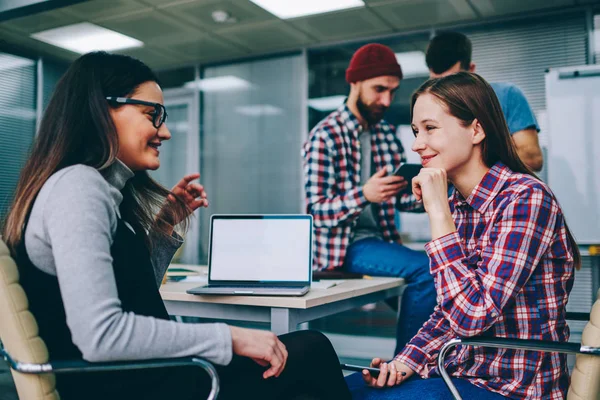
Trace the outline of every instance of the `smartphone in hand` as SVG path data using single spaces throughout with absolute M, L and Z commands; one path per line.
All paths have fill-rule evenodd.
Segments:
M 361 372 L 364 370 L 368 370 L 372 376 L 376 378 L 379 376 L 380 370 L 379 368 L 367 367 L 349 364 L 340 364 L 341 368 L 341 369 L 346 370 Z
M 403 163 L 393 172 L 393 175 L 398 176 L 402 176 L 409 185 L 402 191 L 399 193 L 412 193 L 412 179 L 418 175 L 420 171 L 423 167 L 419 164 L 415 164 Z

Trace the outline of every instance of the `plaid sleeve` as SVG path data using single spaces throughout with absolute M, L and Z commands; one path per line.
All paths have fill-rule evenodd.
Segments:
M 436 367 L 438 353 L 444 343 L 457 336 L 451 329 L 448 322 L 437 305 L 434 311 L 430 318 L 419 331 L 404 348 L 394 359 L 405 364 L 422 377 L 428 377 L 430 372 Z
M 425 212 L 424 207 L 422 202 L 417 201 L 415 197 L 412 193 L 411 187 L 408 192 L 400 194 L 397 199 L 395 206 L 398 211 L 407 212 L 416 212 L 414 213 Z M 396 136 L 395 138 L 399 149 L 400 161 L 400 165 L 406 162 L 406 155 L 404 149 L 400 140 Z
M 334 228 L 358 216 L 368 203 L 360 186 L 351 189 L 347 191 L 340 191 L 336 181 L 336 172 L 333 165 L 333 156 L 331 148 L 327 144 L 323 134 L 318 131 L 311 134 L 302 151 L 304 170 L 305 188 L 307 212 L 313 215 L 315 227 Z
M 460 336 L 467 337 L 478 335 L 492 326 L 500 316 L 504 308 L 514 302 L 516 296 L 521 291 L 553 240 L 555 226 L 559 210 L 549 193 L 539 188 L 531 187 L 512 197 L 492 223 L 487 246 L 467 256 L 461 239 L 457 231 L 432 241 L 425 246 L 430 259 L 431 272 L 436 282 L 437 298 L 441 311 L 450 324 L 450 328 Z
M 423 202 L 417 201 L 416 197 L 411 193 L 404 193 L 397 197 L 396 207 L 399 211 L 406 212 L 421 213 L 425 211 L 424 207 Z

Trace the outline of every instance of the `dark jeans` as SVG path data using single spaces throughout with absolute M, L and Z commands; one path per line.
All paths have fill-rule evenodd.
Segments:
M 356 373 L 346 377 L 346 380 L 352 394 L 352 399 L 357 400 L 385 400 L 408 399 L 431 400 L 453 400 L 453 396 L 443 381 L 440 377 L 435 377 L 427 379 L 423 379 L 416 375 L 399 385 L 389 388 L 377 389 L 369 387 L 365 384 L 360 373 Z M 468 380 L 459 378 L 452 378 L 452 380 L 463 399 L 467 400 L 471 399 L 478 400 L 494 400 L 505 399 L 502 395 L 490 391 L 471 384 Z
M 401 310 L 397 325 L 396 345 L 395 354 L 399 353 L 402 349 L 418 331 L 429 318 L 436 304 L 436 293 L 433 279 L 429 271 L 429 258 L 425 253 L 412 250 L 400 244 L 387 242 L 374 238 L 367 238 L 358 241 L 349 246 L 345 260 L 344 268 L 348 271 L 374 276 L 401 277 L 405 279 L 407 285 L 402 296 Z

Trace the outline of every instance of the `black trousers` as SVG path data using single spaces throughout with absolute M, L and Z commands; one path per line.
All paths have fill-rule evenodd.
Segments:
M 285 344 L 288 352 L 288 359 L 285 369 L 279 377 L 275 378 L 263 379 L 262 375 L 265 369 L 248 358 L 235 356 L 229 365 L 220 369 L 219 374 L 222 380 L 220 399 L 226 400 L 247 398 L 274 399 L 306 399 L 323 400 L 338 399 L 342 400 L 352 398 L 339 365 L 339 360 L 330 342 L 322 333 L 315 331 L 298 331 L 280 336 L 280 340 Z
M 216 366 L 220 381 L 220 392 L 217 400 L 248 399 L 338 400 L 352 399 L 339 365 L 339 360 L 329 340 L 318 331 L 297 331 L 279 337 L 288 350 L 288 359 L 284 370 L 279 377 L 264 379 L 262 375 L 266 369 L 250 359 L 234 355 L 230 364 L 226 366 Z M 56 378 L 62 381 L 58 388 L 61 396 L 64 400 L 79 399 L 109 399 L 113 400 L 148 399 L 198 400 L 207 398 L 210 391 L 210 380 L 206 372 L 197 367 L 178 367 L 127 371 L 91 376 L 87 374 L 78 374 L 60 375 Z

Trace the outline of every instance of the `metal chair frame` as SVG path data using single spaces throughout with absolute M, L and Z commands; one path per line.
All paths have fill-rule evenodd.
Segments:
M 24 374 L 69 373 L 103 372 L 110 371 L 129 370 L 166 367 L 195 366 L 201 368 L 210 376 L 211 382 L 211 390 L 207 400 L 213 400 L 217 398 L 219 391 L 219 380 L 217 372 L 214 366 L 209 362 L 200 358 L 193 357 L 164 359 L 143 360 L 116 362 L 90 363 L 82 360 L 68 360 L 52 361 L 44 364 L 24 363 L 13 359 L 0 342 L 0 354 L 7 362 L 11 369 Z
M 452 381 L 445 368 L 445 359 L 451 349 L 458 345 L 487 347 L 536 351 L 545 352 L 553 352 L 571 354 L 583 354 L 595 356 L 600 356 L 600 347 L 583 346 L 578 343 L 517 339 L 487 337 L 473 337 L 469 338 L 458 338 L 452 339 L 445 343 L 440 350 L 437 361 L 438 370 L 446 385 L 452 394 L 455 400 L 463 400 Z M 589 313 L 567 313 L 567 320 L 589 321 Z

